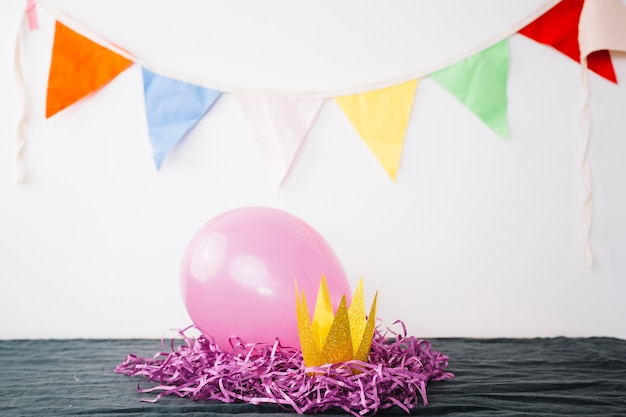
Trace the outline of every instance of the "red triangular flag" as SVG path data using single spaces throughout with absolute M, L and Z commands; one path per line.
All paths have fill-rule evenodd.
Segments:
M 580 17 L 585 0 L 564 0 L 518 32 L 540 43 L 552 46 L 575 61 L 580 63 L 580 51 L 578 38 Z M 617 80 L 609 52 L 603 50 L 595 52 L 588 57 L 588 68 L 603 77 L 615 83 Z
M 57 21 L 55 29 L 55 33 L 47 91 L 46 116 L 48 118 L 84 97 L 102 87 L 131 65 L 131 61 L 108 49 L 80 35 Z

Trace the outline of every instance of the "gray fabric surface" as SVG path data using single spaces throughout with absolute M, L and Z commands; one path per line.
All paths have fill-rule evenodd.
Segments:
M 556 415 L 626 415 L 626 341 L 613 338 L 551 339 L 432 339 L 433 348 L 450 356 L 449 370 L 457 375 L 451 380 L 428 384 L 429 406 L 420 406 L 411 414 L 429 416 L 441 415 L 502 416 L 527 415 L 541 416 Z M 130 353 L 146 357 L 163 350 L 159 340 L 0 340 L 0 416 L 152 416 L 169 415 L 198 416 L 243 415 L 291 415 L 273 405 L 259 406 L 202 402 L 194 402 L 186 398 L 166 397 L 154 404 L 140 401 L 150 395 L 137 393 L 137 385 L 146 383 L 140 378 L 131 378 L 114 373 L 113 369 Z M 401 409 L 395 409 L 379 413 L 405 415 Z

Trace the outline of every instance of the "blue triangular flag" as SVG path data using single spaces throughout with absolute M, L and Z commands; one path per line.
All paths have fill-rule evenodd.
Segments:
M 149 136 L 153 150 L 153 157 L 158 170 L 164 159 L 169 152 L 203 116 L 207 112 L 220 96 L 222 92 L 163 76 L 142 68 L 143 76 L 145 104 Z

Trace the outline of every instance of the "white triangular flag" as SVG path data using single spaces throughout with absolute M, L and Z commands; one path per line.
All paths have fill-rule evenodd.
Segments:
M 245 94 L 237 94 L 236 98 L 242 112 L 264 157 L 267 161 L 273 182 L 277 185 L 281 184 L 289 171 L 301 146 L 308 134 L 321 108 L 324 99 L 298 99 L 267 95 Z

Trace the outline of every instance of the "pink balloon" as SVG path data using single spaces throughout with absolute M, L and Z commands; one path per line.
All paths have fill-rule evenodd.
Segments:
M 326 241 L 311 227 L 301 220 L 282 210 L 263 207 L 248 207 L 227 212 L 216 217 L 203 226 L 190 242 L 183 257 L 180 279 L 182 296 L 192 321 L 204 334 L 212 336 L 221 348 L 230 349 L 229 337 L 238 336 L 245 342 L 273 343 L 277 336 L 283 346 L 299 347 L 295 295 L 295 280 L 307 296 L 309 311 L 312 316 L 321 276 L 325 274 L 335 310 L 344 294 L 350 299 L 350 286 L 339 260 Z

